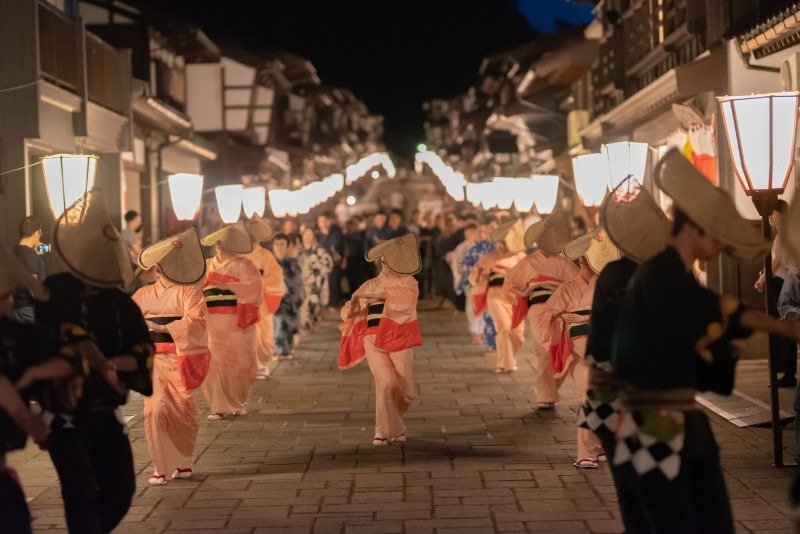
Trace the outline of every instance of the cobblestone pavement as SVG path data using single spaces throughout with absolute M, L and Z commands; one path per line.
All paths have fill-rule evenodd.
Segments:
M 534 413 L 531 408 L 532 367 L 524 355 L 518 373 L 493 375 L 493 361 L 470 343 L 461 318 L 446 310 L 420 314 L 426 344 L 415 355 L 416 398 L 408 415 L 409 441 L 383 448 L 370 446 L 374 419 L 372 382 L 366 364 L 342 373 L 336 367 L 338 333 L 334 320 L 325 321 L 303 346 L 298 360 L 280 362 L 271 379 L 254 385 L 248 416 L 207 423 L 204 402 L 194 478 L 150 489 L 146 481 L 151 472 L 141 425 L 141 403 L 134 401 L 126 407 L 138 472 L 136 499 L 119 531 L 140 533 L 169 531 L 407 533 L 444 532 L 621 532 L 611 478 L 606 467 L 584 472 L 571 466 L 575 445 L 575 394 L 569 383 L 562 388 L 565 398 L 553 413 Z M 789 472 L 770 468 L 770 443 L 760 433 L 739 429 L 713 415 L 737 523 L 741 532 L 788 531 L 787 497 Z M 11 463 L 19 468 L 38 531 L 64 529 L 59 487 L 47 453 L 31 448 L 11 456 Z

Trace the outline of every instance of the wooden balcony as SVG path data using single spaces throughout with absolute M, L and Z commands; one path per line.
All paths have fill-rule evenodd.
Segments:
M 79 94 L 81 89 L 82 53 L 79 40 L 80 27 L 75 20 L 65 15 L 48 4 L 41 3 L 38 5 L 40 65 L 42 76 L 54 84 Z
M 96 103 L 125 116 L 130 113 L 130 59 L 126 53 L 119 51 L 92 34 L 86 32 L 85 39 L 87 82 L 88 98 Z

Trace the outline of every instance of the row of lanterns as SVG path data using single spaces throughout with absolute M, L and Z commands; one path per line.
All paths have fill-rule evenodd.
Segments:
M 573 175 L 577 192 L 586 207 L 595 207 L 600 206 L 608 190 L 612 190 L 628 178 L 632 178 L 640 184 L 643 184 L 648 162 L 648 157 L 651 149 L 648 144 L 644 143 L 623 141 L 602 145 L 600 152 L 580 155 L 572 158 Z
M 277 189 L 267 192 L 264 186 L 245 187 L 241 184 L 218 186 L 214 190 L 220 216 L 225 223 L 237 222 L 243 210 L 245 216 L 264 215 L 268 195 L 273 214 L 277 217 L 293 216 L 307 213 L 316 206 L 326 201 L 342 190 L 345 186 L 354 183 L 372 169 L 371 178 L 376 179 L 380 177 L 377 167 L 381 167 L 389 178 L 396 176 L 396 169 L 388 154 L 384 152 L 368 154 L 345 169 L 345 174 L 333 174 L 318 181 L 307 184 L 296 190 Z M 42 158 L 46 189 L 51 210 L 57 219 L 66 209 L 94 188 L 98 157 L 93 155 L 58 154 Z M 167 180 L 173 209 L 178 220 L 191 220 L 196 217 L 202 201 L 204 180 L 202 175 L 187 173 L 169 175 Z

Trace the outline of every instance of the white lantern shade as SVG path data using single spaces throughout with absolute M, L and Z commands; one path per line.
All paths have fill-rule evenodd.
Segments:
M 178 220 L 193 220 L 196 216 L 200 206 L 202 198 L 203 184 L 203 176 L 195 174 L 184 173 L 169 175 L 168 180 L 171 202 L 175 215 Z
M 516 179 L 505 177 L 496 177 L 492 180 L 496 206 L 502 210 L 510 209 L 514 201 L 514 196 L 516 192 Z
M 255 215 L 263 216 L 266 208 L 266 189 L 262 186 L 247 187 L 243 190 L 242 203 L 243 210 L 246 217 L 251 217 Z
M 98 157 L 91 155 L 58 154 L 42 158 L 46 189 L 51 210 L 55 218 L 60 217 L 66 209 L 86 195 L 94 186 Z
M 283 189 L 275 189 L 268 192 L 270 208 L 275 217 L 282 218 L 286 216 L 290 207 L 290 191 Z
M 540 214 L 547 214 L 553 211 L 557 201 L 559 182 L 559 177 L 555 175 L 531 175 L 531 179 L 533 186 L 535 203 L 537 210 Z
M 518 213 L 523 214 L 527 213 L 531 210 L 535 203 L 536 191 L 536 186 L 530 178 L 520 178 L 515 180 L 514 206 Z
M 241 213 L 244 187 L 240 184 L 220 186 L 215 188 L 215 193 L 220 216 L 225 223 L 234 223 L 238 221 Z
M 594 153 L 576 156 L 572 159 L 573 173 L 577 192 L 585 206 L 590 207 L 596 207 L 601 205 L 608 189 L 608 185 L 610 181 L 608 164 L 606 159 L 601 153 Z
M 726 97 L 719 98 L 726 135 L 736 174 L 745 192 L 749 195 L 760 192 L 768 192 L 779 193 L 784 191 L 793 165 L 798 108 L 800 101 L 800 93 L 795 92 Z
M 623 141 L 608 144 L 601 146 L 601 152 L 606 158 L 609 175 L 609 182 L 608 186 L 612 190 L 626 179 L 631 177 L 641 185 L 643 183 L 646 170 L 649 146 L 645 143 Z
M 482 193 L 482 183 L 467 183 L 465 187 L 466 191 L 466 200 L 471 203 L 474 207 L 478 207 L 481 203 Z

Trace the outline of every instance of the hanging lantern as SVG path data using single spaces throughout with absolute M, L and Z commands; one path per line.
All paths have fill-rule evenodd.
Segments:
M 558 194 L 559 181 L 559 177 L 555 175 L 531 175 L 531 181 L 533 185 L 535 203 L 538 213 L 543 215 L 552 212 L 555 206 Z
M 496 177 L 492 180 L 496 204 L 499 209 L 504 210 L 510 209 L 514 201 L 514 197 L 516 192 L 516 179 L 505 177 Z
M 168 182 L 172 207 L 176 217 L 179 220 L 193 220 L 196 216 L 201 203 L 203 186 L 203 176 L 195 174 L 183 173 L 169 175 Z
M 275 189 L 268 192 L 270 208 L 275 217 L 282 218 L 286 216 L 290 207 L 289 203 L 290 201 L 290 191 L 283 189 Z
M 215 188 L 215 193 L 220 216 L 225 223 L 234 223 L 238 221 L 241 213 L 243 194 L 243 186 L 240 184 L 220 186 Z
M 266 189 L 262 186 L 247 187 L 243 190 L 242 205 L 245 216 L 249 218 L 255 215 L 263 216 L 266 208 Z
M 800 92 L 785 92 L 772 94 L 724 97 L 719 97 L 728 145 L 733 161 L 735 172 L 746 194 L 752 196 L 761 193 L 782 193 L 787 185 L 794 159 L 795 136 L 797 126 Z
M 608 163 L 606 158 L 603 154 L 597 153 L 578 155 L 572 159 L 573 173 L 577 192 L 585 207 L 596 207 L 600 206 L 608 190 L 608 185 L 610 181 L 608 169 Z
M 86 195 L 94 187 L 98 157 L 93 155 L 61 154 L 42 157 L 46 190 L 50 207 L 55 218 L 60 217 L 66 209 Z
M 641 185 L 643 184 L 646 170 L 649 146 L 645 143 L 623 141 L 603 145 L 600 150 L 606 160 L 609 173 L 609 189 L 613 190 L 615 188 L 626 179 L 631 177 Z
M 519 178 L 515 180 L 514 189 L 514 207 L 518 213 L 523 214 L 530 212 L 530 211 L 534 205 L 536 193 L 535 186 L 530 178 Z

